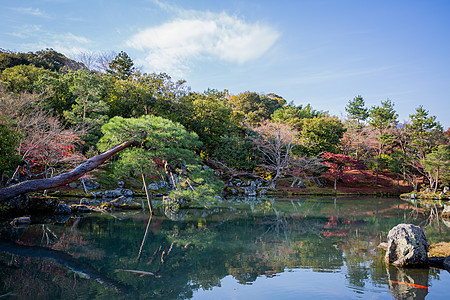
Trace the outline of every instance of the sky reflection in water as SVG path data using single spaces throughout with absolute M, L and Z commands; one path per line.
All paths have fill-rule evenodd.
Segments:
M 148 214 L 137 212 L 87 215 L 77 218 L 73 217 L 63 224 L 34 225 L 18 230 L 8 237 L 14 244 L 0 248 L 0 295 L 12 293 L 22 298 L 36 295 L 40 298 L 119 298 L 123 297 L 168 299 L 181 298 L 208 299 L 248 299 L 254 297 L 261 299 L 297 299 L 301 298 L 336 299 L 360 298 L 379 299 L 405 298 L 424 299 L 450 299 L 449 272 L 435 269 L 404 270 L 385 266 L 383 259 L 384 251 L 376 246 L 385 239 L 388 230 L 399 223 L 428 224 L 428 213 L 398 199 L 361 199 L 308 198 L 243 200 L 222 203 L 218 208 L 169 211 L 161 207 L 148 224 Z M 429 243 L 448 239 L 450 229 L 439 220 L 432 220 L 425 230 Z M 393 281 L 424 285 L 428 290 L 395 283 Z M 2 238 L 8 236 L 3 229 Z

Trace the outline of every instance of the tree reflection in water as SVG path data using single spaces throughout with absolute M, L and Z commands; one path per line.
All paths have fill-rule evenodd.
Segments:
M 33 225 L 22 230 L 3 227 L 1 235 L 17 245 L 39 246 L 68 255 L 90 272 L 102 276 L 102 280 L 116 282 L 127 287 L 127 295 L 136 298 L 191 298 L 198 289 L 210 290 L 221 285 L 221 280 L 231 274 L 240 284 L 251 285 L 260 277 L 271 278 L 287 270 L 306 269 L 318 273 L 337 274 L 333 277 L 338 285 L 342 273 L 349 293 L 361 293 L 367 296 L 384 291 L 399 299 L 406 295 L 425 297 L 427 291 L 417 291 L 406 285 L 396 284 L 391 281 L 416 283 L 428 287 L 438 270 L 401 271 L 386 266 L 383 260 L 384 254 L 377 246 L 385 237 L 390 229 L 399 223 L 408 222 L 418 224 L 426 220 L 429 215 L 418 213 L 415 207 L 405 202 L 389 199 L 335 199 L 331 198 L 255 199 L 236 199 L 232 202 L 223 202 L 221 206 L 208 209 L 167 210 L 161 207 L 152 218 L 140 212 L 82 216 L 70 219 L 64 224 Z M 23 254 L 4 251 L 0 256 L 0 295 L 13 292 L 22 297 L 29 295 L 24 292 L 32 290 L 46 298 L 67 298 L 118 297 L 117 291 L 107 285 L 82 277 L 72 270 L 59 266 L 57 275 L 53 268 L 45 269 L 43 265 L 57 266 L 59 264 Z M 439 241 L 450 234 L 449 227 L 439 225 L 438 229 L 435 221 L 428 224 L 426 231 L 429 241 Z M 28 280 L 22 275 L 25 271 L 32 275 L 33 280 Z M 316 290 L 321 291 L 322 282 L 317 282 Z M 115 272 L 119 270 L 135 270 L 139 272 Z M 149 272 L 156 276 L 144 276 Z

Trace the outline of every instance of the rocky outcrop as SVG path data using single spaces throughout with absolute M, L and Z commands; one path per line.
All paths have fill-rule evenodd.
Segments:
M 243 195 L 249 197 L 261 196 L 267 193 L 267 187 L 263 187 L 263 181 L 258 179 L 256 180 L 251 180 L 245 181 L 238 178 L 233 178 L 235 179 L 230 180 L 228 184 L 226 185 L 224 190 L 225 194 L 238 195 Z
M 401 267 L 407 267 L 424 266 L 428 265 L 428 249 L 429 245 L 427 242 L 424 232 L 420 227 L 410 224 L 399 224 L 390 230 L 388 236 L 388 245 L 385 258 L 386 262 Z

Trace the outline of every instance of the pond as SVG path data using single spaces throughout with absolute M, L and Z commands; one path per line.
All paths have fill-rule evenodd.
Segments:
M 449 241 L 450 229 L 442 220 L 429 218 L 429 214 L 403 200 L 375 198 L 346 198 L 303 197 L 295 198 L 233 199 L 207 209 L 190 209 L 175 211 L 158 206 L 155 214 L 150 220 L 148 211 L 94 213 L 57 220 L 41 218 L 32 221 L 37 223 L 24 228 L 14 228 L 4 225 L 0 231 L 0 297 L 8 299 L 197 299 L 300 299 L 358 299 L 450 299 L 450 272 L 438 269 L 400 269 L 384 264 L 384 251 L 378 247 L 392 227 L 400 223 L 409 223 L 425 226 L 425 232 L 429 242 Z M 403 284 L 412 282 L 415 286 Z

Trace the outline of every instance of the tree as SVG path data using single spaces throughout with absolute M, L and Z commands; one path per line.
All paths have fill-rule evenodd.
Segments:
M 275 173 L 271 181 L 271 188 L 275 188 L 275 182 L 278 178 L 282 177 L 289 167 L 292 159 L 292 150 L 297 140 L 296 138 L 297 132 L 288 125 L 266 121 L 253 129 L 259 136 L 252 138 L 253 141 L 257 150 L 263 154 L 263 167 Z
M 75 126 L 79 126 L 82 132 L 82 139 L 86 142 L 84 146 L 86 149 L 95 144 L 101 136 L 100 129 L 103 124 L 108 120 L 108 105 L 102 100 L 101 95 L 104 81 L 100 74 L 91 74 L 86 70 L 79 70 L 81 71 L 72 72 L 67 75 L 70 76 L 70 90 L 76 97 L 75 102 L 72 106 L 71 110 L 64 111 L 64 117 L 67 122 Z
M 131 146 L 136 144 L 136 140 L 134 138 L 125 142 L 115 146 L 102 153 L 91 158 L 78 166 L 71 171 L 51 178 L 29 180 L 7 187 L 0 189 L 0 202 L 7 200 L 26 193 L 48 189 L 67 184 L 76 180 L 85 174 L 99 166 L 112 156 L 117 153 Z
M 39 79 L 45 76 L 53 77 L 58 75 L 56 73 L 45 69 L 36 67 L 32 65 L 19 65 L 11 68 L 6 69 L 0 73 L 0 81 L 4 83 L 8 90 L 15 93 L 21 93 L 25 92 L 30 93 L 42 93 L 46 91 L 46 87 L 40 84 L 39 83 Z
M 213 151 L 219 146 L 222 137 L 231 133 L 236 130 L 238 126 L 232 120 L 232 110 L 226 103 L 224 98 L 227 93 L 223 92 L 213 91 L 209 90 L 202 94 L 198 93 L 190 93 L 180 99 L 177 106 L 178 110 L 175 108 L 169 118 L 184 125 L 186 129 L 197 133 L 203 144 L 202 150 L 206 156 L 210 156 Z
M 126 80 L 130 78 L 134 73 L 135 71 L 134 64 L 132 60 L 128 55 L 126 52 L 122 51 L 109 63 L 109 67 L 106 71 L 107 73 L 111 75 L 115 78 L 121 80 Z
M 340 147 L 343 154 L 354 156 L 358 160 L 366 158 L 372 154 L 374 141 L 372 140 L 373 136 L 373 129 L 368 125 L 362 123 L 358 124 L 354 119 L 348 119 L 344 121 L 345 128 L 346 130 L 341 140 Z
M 17 165 L 20 160 L 17 151 L 16 153 L 16 148 L 18 143 L 19 137 L 15 131 L 7 124 L 2 121 L 0 124 L 0 173 L 1 177 L 0 184 L 3 179 L 6 172 L 11 173 L 6 175 L 11 176 L 14 169 Z
M 43 109 L 41 104 L 44 100 L 39 95 L 33 94 L 22 94 L 18 96 L 0 91 L 0 124 L 4 124 L 4 134 L 9 133 L 5 137 L 13 138 L 10 145 L 15 145 L 15 153 L 12 157 L 18 157 L 24 165 L 23 171 L 29 177 L 33 177 L 33 171 L 40 170 L 45 175 L 52 173 L 57 172 L 56 167 L 65 159 L 74 155 L 74 144 L 79 140 L 77 131 L 63 126 L 58 118 L 51 115 Z M 17 168 L 14 177 L 18 175 L 19 168 Z
M 369 110 L 365 106 L 365 102 L 363 98 L 359 95 L 352 100 L 350 100 L 345 108 L 348 114 L 348 119 L 346 123 L 346 127 L 347 131 L 345 135 L 346 135 L 346 141 L 351 143 L 347 145 L 352 147 L 356 156 L 358 160 L 362 150 L 363 145 L 362 141 L 364 137 L 364 121 L 366 121 L 369 116 Z
M 138 77 L 138 81 L 142 84 L 148 86 L 153 99 L 148 107 L 148 113 L 160 116 L 175 121 L 179 122 L 178 118 L 184 113 L 182 105 L 179 101 L 189 94 L 190 88 L 185 85 L 185 80 L 180 80 L 173 82 L 170 76 L 165 73 L 156 74 L 156 72 L 148 75 Z
M 212 159 L 216 160 L 230 168 L 234 168 L 242 170 L 252 171 L 256 165 L 257 157 L 257 153 L 255 153 L 253 144 L 251 139 L 247 137 L 243 138 L 235 134 L 232 133 L 221 136 L 216 147 L 212 150 L 211 157 Z
M 126 181 L 133 177 L 140 176 L 145 186 L 148 176 L 158 176 L 171 184 L 175 191 L 170 194 L 171 197 L 201 201 L 203 199 L 212 199 L 221 189 L 221 182 L 215 179 L 212 170 L 202 170 L 199 165 L 202 159 L 193 152 L 202 146 L 196 133 L 189 133 L 182 125 L 160 117 L 146 115 L 139 118 L 124 118 L 116 116 L 102 127 L 103 136 L 98 143 L 98 148 L 102 150 L 120 141 L 126 140 L 140 132 L 148 132 L 144 139 L 140 139 L 140 147 L 129 148 L 121 152 L 113 164 L 113 172 L 116 178 Z
M 53 71 L 59 72 L 63 70 L 76 70 L 81 69 L 86 67 L 83 64 L 70 59 L 66 57 L 62 54 L 57 52 L 52 49 L 48 49 L 36 51 L 35 53 L 31 52 L 25 53 L 17 53 L 10 51 L 4 51 L 0 49 L 0 71 L 13 67 L 20 65 L 30 65 L 34 66 L 38 68 L 42 68 Z
M 450 140 L 450 127 L 448 128 L 447 129 L 444 133 L 444 134 L 446 137 L 446 138 Z
M 300 133 L 300 143 L 302 152 L 311 156 L 317 155 L 323 152 L 331 152 L 335 153 L 340 151 L 338 146 L 342 138 L 345 131 L 344 125 L 337 117 L 323 117 L 321 118 L 304 119 L 301 132 Z
M 126 118 L 133 117 L 138 117 L 145 114 L 149 114 L 155 103 L 153 92 L 149 86 L 140 80 L 128 79 L 130 80 L 114 80 L 110 83 L 110 87 L 108 91 L 108 101 L 109 109 L 108 113 L 110 117 L 121 116 Z
M 83 64 L 75 61 L 66 57 L 62 54 L 50 48 L 46 48 L 48 49 L 40 50 L 35 52 L 35 57 L 34 61 L 36 61 L 47 69 L 59 72 L 63 70 L 70 70 L 74 71 L 86 68 Z
M 105 73 L 109 69 L 109 65 L 117 55 L 114 51 L 108 52 L 99 52 L 87 51 L 85 52 L 80 52 L 77 56 L 77 60 L 81 62 L 85 67 L 88 70 L 96 72 Z
M 328 168 L 324 161 L 324 159 L 316 157 L 295 157 L 292 161 L 291 165 L 290 170 L 294 179 L 290 187 L 294 187 L 297 182 L 301 182 L 302 179 L 308 182 L 313 182 L 320 186 L 323 184 L 320 181 L 320 177 L 322 173 L 327 172 Z
M 300 132 L 302 129 L 303 120 L 315 118 L 328 117 L 328 112 L 318 111 L 312 108 L 310 104 L 304 105 L 295 106 L 291 101 L 291 103 L 280 108 L 273 113 L 271 117 L 271 120 L 278 123 L 284 123 L 291 126 L 295 128 Z
M 349 170 L 357 170 L 366 169 L 365 165 L 358 161 L 349 157 L 349 156 L 342 154 L 337 154 L 326 152 L 319 156 L 325 160 L 325 165 L 329 168 L 327 172 L 334 178 L 334 190 L 338 189 L 337 188 L 337 179 L 346 180 L 353 180 L 354 178 L 350 175 L 344 173 L 344 171 Z
M 377 164 L 375 184 L 378 185 L 378 178 L 380 167 L 381 159 L 387 145 L 392 144 L 395 138 L 395 137 L 392 133 L 392 131 L 397 122 L 398 115 L 394 109 L 394 103 L 388 99 L 385 101 L 381 101 L 381 105 L 372 107 L 369 111 L 369 125 L 377 132 L 376 138 L 378 142 L 377 151 Z
M 284 99 L 273 96 L 260 95 L 254 92 L 246 92 L 233 96 L 231 96 L 229 101 L 235 113 L 240 114 L 246 118 L 245 120 L 251 124 L 255 124 L 262 121 L 269 119 L 271 114 L 275 111 L 273 110 L 281 107 Z
M 450 145 L 438 145 L 437 149 L 426 155 L 425 159 L 422 162 L 426 171 L 433 177 L 434 181 L 434 192 L 437 192 L 439 180 L 441 175 L 447 176 L 450 171 Z
M 426 155 L 437 149 L 439 145 L 444 144 L 448 141 L 443 132 L 442 126 L 436 120 L 436 116 L 430 116 L 428 111 L 423 108 L 423 106 L 419 106 L 414 114 L 410 115 L 411 121 L 405 125 L 400 134 L 400 139 L 402 142 L 402 149 L 408 157 L 409 163 L 416 171 L 419 175 L 428 178 L 431 187 L 434 188 L 435 182 L 433 173 L 425 170 L 424 162 L 426 158 Z
M 418 189 L 417 188 L 417 177 L 414 176 L 414 171 L 413 173 L 410 166 L 408 163 L 408 159 L 405 154 L 401 149 L 394 149 L 390 155 L 385 155 L 388 161 L 387 165 L 389 170 L 395 174 L 397 179 L 397 188 L 401 187 L 400 186 L 400 178 L 402 178 L 413 186 L 414 190 Z
M 196 134 L 187 132 L 182 125 L 160 117 L 146 115 L 139 118 L 124 118 L 117 116 L 113 118 L 106 124 L 102 128 L 103 137 L 99 140 L 98 149 L 103 150 L 107 148 L 112 144 L 116 144 L 135 136 L 142 132 L 148 133 L 141 142 L 141 146 L 137 148 L 131 148 L 120 153 L 118 158 L 113 164 L 113 172 L 117 178 L 126 181 L 131 177 L 139 175 L 144 178 L 153 175 L 160 175 L 164 180 L 173 181 L 170 172 L 177 168 L 182 168 L 187 164 L 199 163 L 199 157 L 192 151 L 202 146 Z
M 369 116 L 369 112 L 368 108 L 365 107 L 365 102 L 362 96 L 359 95 L 352 100 L 350 100 L 345 108 L 345 109 L 349 115 L 350 118 L 357 120 L 358 125 L 361 121 L 365 121 Z
M 430 116 L 428 111 L 423 108 L 423 106 L 419 106 L 414 114 L 410 115 L 411 122 L 405 125 L 408 131 L 411 146 L 415 148 L 419 155 L 423 159 L 427 153 L 431 152 L 436 145 L 433 140 L 433 131 L 437 130 L 442 132 L 442 128 L 436 120 L 436 116 Z
M 70 90 L 71 78 L 71 72 L 65 74 L 59 73 L 34 66 L 35 65 L 20 65 L 6 69 L 0 74 L 0 79 L 4 84 L 7 90 L 18 94 L 23 93 L 33 93 L 40 94 L 46 99 L 42 103 L 46 110 L 52 110 L 51 114 L 56 115 L 62 115 L 64 110 L 69 110 L 74 103 L 76 98 Z
M 281 108 L 286 104 L 286 100 L 282 97 L 278 95 L 273 93 L 268 93 L 270 94 L 264 94 L 260 95 L 262 102 L 267 109 L 269 113 L 269 115 L 271 115 L 277 110 Z

